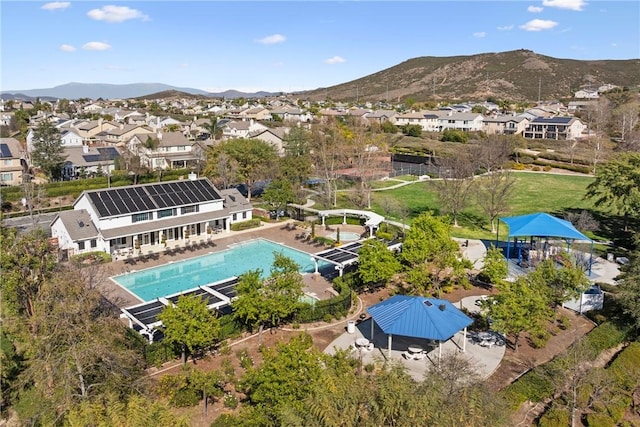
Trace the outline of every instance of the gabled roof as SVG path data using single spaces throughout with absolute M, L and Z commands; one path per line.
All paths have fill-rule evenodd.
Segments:
M 537 117 L 531 121 L 531 124 L 556 124 L 567 125 L 572 123 L 577 118 L 573 117 L 550 117 L 552 118 Z
M 535 237 L 557 237 L 569 239 L 587 240 L 590 241 L 588 237 L 581 233 L 573 226 L 571 222 L 555 217 L 546 213 L 537 213 L 533 214 L 511 217 L 499 218 L 509 226 L 509 238 L 514 237 L 526 236 Z
M 5 159 L 20 158 L 22 150 L 20 143 L 17 139 L 13 138 L 0 138 L 0 158 Z
M 98 231 L 87 210 L 82 209 L 80 210 L 71 210 L 61 211 L 52 222 L 52 224 L 58 220 L 60 220 L 69 234 L 70 238 L 74 241 L 86 240 L 99 237 Z
M 374 320 L 386 334 L 412 337 L 442 341 L 446 341 L 459 331 L 472 324 L 473 320 L 446 300 L 432 298 L 396 295 L 384 301 L 368 308 L 367 310 Z

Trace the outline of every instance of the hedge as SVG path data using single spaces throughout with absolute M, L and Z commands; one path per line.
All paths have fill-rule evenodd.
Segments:
M 300 310 L 294 316 L 294 322 L 301 323 L 307 323 L 324 320 L 328 317 L 335 318 L 339 318 L 346 315 L 351 307 L 352 297 L 352 292 L 348 285 L 338 280 L 334 282 L 334 289 L 339 292 L 339 295 L 327 300 L 319 300 L 314 305 L 304 304 Z
M 567 170 L 580 173 L 589 174 L 592 172 L 592 167 L 580 165 L 573 165 L 566 163 L 552 161 L 548 160 L 540 159 L 536 159 L 533 163 L 540 166 L 550 166 L 555 168 Z
M 552 407 L 552 409 L 548 411 L 542 416 L 538 422 L 538 427 L 565 427 L 570 425 L 570 416 L 569 411 L 565 408 Z
M 252 218 L 252 219 L 245 221 L 235 223 L 230 225 L 231 232 L 232 231 L 238 231 L 259 227 L 261 224 L 261 220 L 258 218 Z

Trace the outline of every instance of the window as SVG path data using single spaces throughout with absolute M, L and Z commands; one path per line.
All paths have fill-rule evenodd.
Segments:
M 2 161 L 4 166 L 11 166 L 13 162 L 12 159 L 3 159 Z
M 118 245 L 126 245 L 126 237 L 120 237 L 115 239 L 115 244 Z
M 237 220 L 237 215 L 235 212 L 232 216 L 232 219 L 233 221 Z
M 13 173 L 4 173 L 0 174 L 0 182 L 9 182 L 13 181 Z
M 151 216 L 149 212 L 146 212 L 142 213 L 137 213 L 132 215 L 132 222 L 134 223 L 139 222 L 146 221 L 151 219 Z
M 186 206 L 181 208 L 181 212 L 184 216 L 184 214 L 193 213 L 197 213 L 199 210 L 199 205 L 193 205 L 189 206 Z
M 90 247 L 92 248 L 96 248 L 97 246 L 97 241 L 96 239 L 92 239 L 90 242 Z
M 84 250 L 85 248 L 85 243 L 84 241 L 80 241 L 79 243 L 78 241 L 78 246 L 79 250 Z
M 177 147 L 178 151 L 186 151 L 186 146 L 179 146 Z
M 247 215 L 247 212 L 242 212 L 242 219 L 246 219 Z
M 174 209 L 164 209 L 166 210 L 161 210 L 157 212 L 157 218 L 159 219 L 168 217 L 176 215 L 175 214 Z

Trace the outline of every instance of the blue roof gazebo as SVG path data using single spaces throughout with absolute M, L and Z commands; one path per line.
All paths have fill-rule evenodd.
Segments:
M 519 216 L 500 218 L 500 220 L 506 223 L 509 227 L 506 257 L 509 259 L 511 238 L 524 237 L 553 237 L 566 239 L 570 249 L 570 242 L 574 240 L 583 240 L 591 242 L 591 258 L 589 264 L 589 275 L 591 275 L 591 270 L 593 250 L 593 240 L 589 238 L 576 229 L 571 222 L 553 216 L 546 213 L 536 213 L 532 214 Z
M 439 357 L 441 354 L 441 343 L 450 339 L 460 330 L 464 330 L 465 336 L 463 347 L 464 353 L 466 344 L 466 329 L 474 321 L 448 301 L 440 299 L 401 295 L 396 295 L 367 309 L 372 318 L 371 327 L 371 336 L 373 340 L 374 330 L 374 321 L 388 337 L 388 354 L 390 358 L 392 343 L 392 336 L 396 335 L 433 340 L 439 342 Z

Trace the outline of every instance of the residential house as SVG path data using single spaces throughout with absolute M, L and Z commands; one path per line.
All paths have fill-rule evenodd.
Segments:
M 567 108 L 568 113 L 572 114 L 578 112 L 582 112 L 586 111 L 591 107 L 596 105 L 598 101 L 589 100 L 586 100 L 582 101 L 570 101 L 568 104 L 568 110 Z
M 425 111 L 421 111 L 419 112 L 411 112 L 399 114 L 395 116 L 395 123 L 397 126 L 414 125 L 420 125 L 423 131 L 431 132 L 435 132 L 439 131 L 439 116 L 435 112 Z
M 313 119 L 313 114 L 308 112 L 303 112 L 300 108 L 290 107 L 273 108 L 270 112 L 271 117 L 273 118 L 277 117 L 284 122 L 291 121 L 289 122 L 310 123 Z
M 3 112 L 0 116 L 0 126 L 10 126 L 12 120 L 14 116 L 14 112 Z
M 501 116 L 484 117 L 482 130 L 489 135 L 495 134 L 504 135 L 517 135 L 522 134 L 529 124 L 529 119 L 520 116 L 506 115 L 499 115 Z
M 381 110 L 376 110 L 366 115 L 366 119 L 371 123 L 377 123 L 381 124 L 385 122 L 389 122 L 395 125 L 396 118 L 399 114 L 397 111 L 391 110 L 379 109 Z
M 109 253 L 116 257 L 125 253 L 147 253 L 163 244 L 184 246 L 189 241 L 204 241 L 216 230 L 225 233 L 229 233 L 231 224 L 251 219 L 253 206 L 235 189 L 219 190 L 206 178 L 197 178 L 195 174 L 190 174 L 189 179 L 183 180 L 84 191 L 73 204 L 73 210 L 61 211 L 51 223 L 52 236 L 66 257 L 76 254 L 98 251 Z
M 119 127 L 111 129 L 106 131 L 105 136 L 105 142 L 113 144 L 125 143 L 131 139 L 134 135 L 141 134 L 149 134 L 153 137 L 154 132 L 146 126 L 132 125 L 125 125 L 121 124 Z
M 193 142 L 189 141 L 181 132 L 159 132 L 155 134 L 146 133 L 134 135 L 127 143 L 127 149 L 131 152 L 139 156 L 141 164 L 153 170 L 163 170 L 177 168 L 184 168 L 196 162 L 199 158 L 192 151 Z M 154 143 L 148 144 L 147 140 L 152 140 Z
M 586 130 L 586 126 L 578 119 L 574 117 L 564 117 L 542 118 L 539 117 L 532 120 L 523 134 L 524 138 L 532 139 L 574 140 L 581 138 L 583 134 Z
M 261 130 L 255 131 L 250 133 L 248 137 L 250 139 L 257 139 L 268 143 L 274 147 L 279 156 L 284 156 L 285 152 L 283 142 L 285 136 L 288 132 L 286 128 L 281 127 L 279 128 L 268 128 Z
M 484 117 L 480 114 L 474 113 L 459 113 L 448 111 L 438 113 L 438 122 L 439 130 L 442 131 L 450 129 L 460 130 L 470 132 L 478 131 L 482 130 Z
M 70 125 L 83 139 L 84 143 L 91 143 L 96 141 L 99 133 L 108 131 L 113 129 L 120 126 L 119 125 L 106 121 L 101 118 L 97 120 L 85 121 Z
M 63 147 L 78 147 L 82 146 L 83 142 L 83 138 L 75 131 L 71 129 L 62 129 L 60 133 L 61 135 L 61 139 Z
M 0 186 L 9 185 L 19 185 L 23 183 L 23 176 L 25 169 L 26 171 L 27 164 L 24 158 L 25 154 L 24 150 L 18 140 L 14 138 L 0 138 Z
M 574 95 L 574 98 L 581 99 L 597 99 L 599 98 L 599 94 L 597 90 L 587 89 L 583 89 L 576 91 Z
M 115 170 L 116 164 L 116 159 L 120 157 L 120 153 L 116 147 L 109 146 L 99 147 L 91 147 L 87 145 L 68 147 L 63 150 L 63 155 L 66 159 L 62 169 L 62 180 L 70 180 L 92 176 L 106 175 L 110 174 Z
M 263 107 L 254 107 L 242 111 L 240 114 L 240 120 L 252 120 L 256 121 L 271 120 L 271 114 L 269 110 Z
M 223 135 L 223 139 L 236 138 L 248 138 L 251 133 L 267 129 L 267 127 L 263 125 L 252 120 L 246 121 L 239 121 L 233 120 L 222 125 Z

